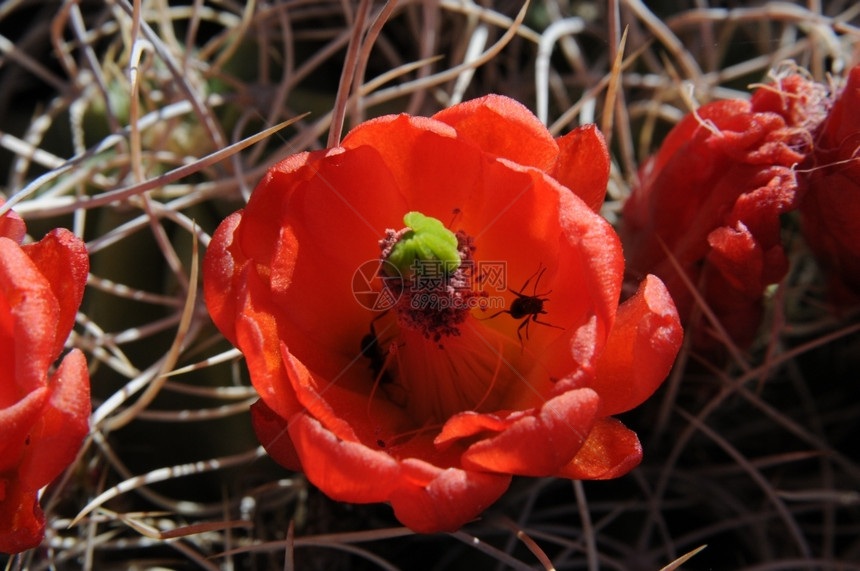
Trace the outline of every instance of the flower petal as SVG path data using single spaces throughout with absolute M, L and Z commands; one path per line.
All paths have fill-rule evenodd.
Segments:
M 236 296 L 241 312 L 235 320 L 235 327 L 237 346 L 241 348 L 247 361 L 252 382 L 260 395 L 274 412 L 283 418 L 289 418 L 301 408 L 294 394 L 289 388 L 290 384 L 284 361 L 281 357 L 277 323 L 272 312 L 271 304 L 265 295 L 260 295 L 259 290 L 264 289 L 250 267 L 245 272 L 247 280 L 241 297 Z
M 804 236 L 829 279 L 829 297 L 838 307 L 860 304 L 860 225 L 856 222 L 860 216 L 860 161 L 857 156 L 860 145 L 860 115 L 856 111 L 860 102 L 860 65 L 855 65 L 848 76 L 846 84 L 837 97 L 818 133 L 813 153 L 799 175 L 805 193 L 800 206 L 801 219 Z
M 290 470 L 301 471 L 301 461 L 289 435 L 287 422 L 268 407 L 263 399 L 259 399 L 250 409 L 253 428 L 258 439 L 272 459 L 280 465 Z
M 484 470 L 498 473 L 535 476 L 546 476 L 554 474 L 563 466 L 570 462 L 585 441 L 596 419 L 600 398 L 595 392 L 589 389 L 579 389 L 566 392 L 550 400 L 532 414 L 523 415 L 496 435 L 484 438 L 471 445 L 463 455 L 462 462 L 465 469 Z
M 14 469 L 21 461 L 28 448 L 28 437 L 31 429 L 38 419 L 50 394 L 47 387 L 40 387 L 32 391 L 16 402 L 0 407 L 0 473 L 4 473 Z M 2 378 L 2 388 L 14 388 L 14 379 L 8 378 Z
M 604 201 L 609 180 L 611 163 L 605 138 L 595 125 L 591 124 L 578 127 L 569 133 L 557 139 L 559 156 L 547 173 L 570 189 L 594 211 L 598 213 Z
M 649 275 L 641 284 L 636 294 L 620 306 L 609 340 L 598 362 L 596 376 L 591 386 L 601 397 L 601 415 L 610 416 L 632 409 L 640 404 L 658 388 L 669 372 L 682 343 L 683 334 L 676 308 L 666 288 L 659 278 Z
M 60 312 L 55 332 L 54 355 L 59 355 L 74 324 L 77 311 L 81 303 L 86 285 L 89 268 L 88 254 L 85 245 L 70 231 L 60 228 L 50 232 L 40 241 L 22 247 L 48 282 L 59 305 Z
M 261 309 L 258 314 L 276 316 L 277 338 L 285 343 L 292 354 L 317 375 L 332 379 L 340 374 L 357 355 L 361 335 L 356 336 L 356 331 L 367 330 L 371 312 L 356 299 L 350 289 L 357 271 L 368 263 L 378 263 L 380 238 L 388 228 L 399 227 L 407 207 L 387 168 L 374 148 L 364 147 L 347 152 L 341 148 L 305 154 L 286 160 L 272 168 L 254 192 L 236 232 L 239 254 L 249 260 L 246 288 L 250 297 L 249 306 Z M 326 326 L 338 322 L 338 327 Z
M 450 107 L 435 114 L 432 118 L 452 126 L 456 129 L 458 137 L 468 140 L 473 143 L 485 153 L 509 160 L 524 166 L 529 166 L 545 171 L 553 167 L 560 149 L 547 129 L 528 108 L 511 98 L 491 94 Z
M 392 492 L 390 501 L 398 520 L 416 532 L 422 533 L 453 532 L 476 517 L 501 496 L 507 489 L 511 480 L 511 476 L 449 468 L 442 469 L 417 459 L 410 459 L 402 462 L 403 476 L 398 487 Z
M 471 224 L 471 216 L 482 211 L 485 205 L 485 183 L 483 179 L 483 169 L 493 159 L 465 139 L 458 138 L 456 131 L 448 125 L 430 118 L 397 115 L 382 117 L 364 123 L 355 128 L 343 139 L 342 146 L 351 154 L 360 150 L 367 153 L 374 152 L 382 164 L 381 169 L 392 177 L 392 181 L 401 199 L 395 203 L 383 197 L 368 198 L 368 202 L 399 212 L 378 231 L 374 245 L 385 228 L 401 228 L 403 214 L 409 211 L 417 211 L 446 223 L 454 217 L 456 208 L 462 214 L 455 222 L 467 229 Z
M 75 349 L 67 355 L 49 379 L 48 372 L 61 352 L 73 325 L 87 279 L 88 261 L 85 245 L 68 230 L 54 230 L 39 242 L 21 247 L 24 230 L 23 222 L 13 213 L 7 213 L 0 220 L 0 361 L 4 364 L 0 379 L 0 552 L 15 553 L 38 546 L 44 537 L 45 517 L 38 503 L 38 491 L 58 476 L 75 457 L 87 432 L 91 408 L 87 363 L 83 353 Z
M 37 490 L 23 488 L 17 478 L 7 479 L 0 478 L 0 553 L 6 553 L 10 554 L 19 553 L 37 547 L 41 542 L 44 536 L 45 523 L 45 516 L 38 502 Z
M 298 413 L 288 424 L 290 435 L 309 481 L 322 490 L 332 499 L 357 503 L 386 502 L 398 485 L 401 477 L 401 467 L 396 460 L 384 452 L 373 450 L 358 442 L 346 441 L 338 438 L 318 421 L 306 413 Z
M 857 222 L 860 218 L 860 164 L 855 157 L 850 163 L 830 166 L 825 170 L 817 170 L 809 174 L 807 192 L 801 207 L 802 221 L 804 234 L 817 259 L 829 276 L 830 297 L 836 305 L 850 307 L 860 302 L 860 226 Z M 851 140 L 846 141 L 846 147 L 851 144 L 855 149 L 860 148 L 860 133 Z
M 26 234 L 26 227 L 22 218 L 13 210 L 9 210 L 0 217 L 0 237 L 8 238 L 17 244 L 21 244 Z M 4 200 L 0 197 L 0 208 L 5 204 Z
M 558 472 L 554 476 L 580 480 L 596 480 L 617 478 L 627 473 L 640 463 L 642 456 L 642 449 L 636 433 L 628 429 L 619 421 L 613 418 L 602 418 L 597 421 L 588 438 L 572 461 Z
M 751 298 L 759 297 L 764 284 L 762 278 L 764 267 L 764 252 L 747 228 L 741 221 L 734 227 L 719 227 L 708 235 L 708 242 L 712 249 L 708 252 L 707 259 L 726 279 L 733 288 L 745 293 Z
M 556 362 L 547 361 L 547 367 L 553 377 L 560 380 L 556 385 L 555 392 L 586 386 L 594 374 L 597 357 L 602 351 L 610 333 L 610 326 L 615 321 L 621 289 L 624 263 L 620 241 L 613 228 L 601 217 L 595 213 L 581 200 L 569 192 L 561 196 L 560 219 L 563 239 L 569 248 L 565 258 L 557 261 L 564 269 L 553 285 L 554 291 L 564 291 L 560 298 L 553 297 L 554 306 L 569 315 L 574 315 L 579 326 L 569 338 L 569 345 L 556 353 L 556 359 L 563 354 L 571 355 L 573 363 L 562 361 L 562 367 Z
M 449 418 L 445 423 L 442 429 L 434 440 L 434 444 L 443 450 L 455 441 L 472 437 L 484 433 L 499 433 L 506 429 L 514 422 L 524 415 L 498 412 L 493 414 L 478 413 L 473 411 L 464 411 Z
M 53 481 L 74 459 L 89 429 L 89 419 L 91 408 L 89 379 L 86 359 L 82 352 L 76 349 L 67 354 L 48 383 L 50 395 L 37 423 L 33 427 L 29 435 L 30 446 L 19 467 L 18 475 L 23 488 L 35 491 Z
M 203 282 L 205 303 L 211 319 L 221 332 L 233 345 L 237 344 L 235 323 L 241 286 L 236 282 L 243 277 L 242 267 L 246 263 L 243 255 L 237 261 L 235 251 L 235 231 L 242 219 L 243 211 L 241 210 L 230 215 L 222 221 L 213 235 L 203 260 Z
M 0 404 L 7 405 L 24 395 L 45 385 L 47 369 L 59 355 L 55 350 L 57 325 L 60 309 L 48 282 L 24 251 L 15 243 L 5 238 L 0 238 L 0 296 L 5 300 L 0 303 L 0 310 L 5 309 L 3 319 L 8 321 L 4 325 L 4 348 L 0 354 L 4 357 L 4 368 L 12 366 L 14 383 L 0 389 Z M 10 354 L 10 347 L 14 354 Z

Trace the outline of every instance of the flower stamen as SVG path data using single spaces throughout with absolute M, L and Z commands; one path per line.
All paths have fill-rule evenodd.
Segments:
M 429 421 L 420 427 L 410 430 L 398 433 L 391 436 L 386 439 L 378 438 L 376 442 L 380 448 L 391 448 L 395 446 L 401 446 L 424 433 L 430 431 L 437 432 L 443 427 L 443 423 L 433 423 Z
M 487 400 L 493 391 L 500 372 L 503 361 L 503 343 L 500 342 L 496 351 L 498 357 L 491 381 L 482 397 L 474 406 L 472 410 L 478 412 L 481 407 Z
M 481 300 L 488 293 L 477 290 L 480 280 L 474 279 L 474 247 L 472 238 L 462 231 L 455 233 L 447 229 L 440 221 L 417 212 L 410 212 L 404 218 L 404 223 L 412 225 L 398 231 L 389 229 L 380 243 L 383 272 L 396 269 L 398 276 L 384 275 L 386 286 L 393 289 L 391 299 L 398 299 L 393 309 L 402 328 L 420 331 L 427 338 L 439 343 L 443 337 L 458 336 L 460 332 L 459 326 L 465 321 L 473 308 L 480 306 Z
M 377 354 L 373 359 L 382 359 L 382 362 L 378 369 L 374 382 L 369 395 L 366 410 L 366 414 L 369 419 L 372 418 L 371 409 L 375 394 L 381 383 L 391 383 L 393 380 L 390 375 L 389 367 L 392 359 L 397 353 L 397 343 L 393 342 L 389 344 L 387 352 L 383 358 L 377 344 L 376 348 Z

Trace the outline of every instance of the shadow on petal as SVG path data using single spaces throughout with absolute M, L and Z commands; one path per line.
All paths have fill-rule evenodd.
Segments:
M 250 409 L 253 428 L 259 441 L 273 460 L 289 470 L 298 471 L 302 469 L 301 462 L 287 430 L 287 422 L 270 409 L 262 399 L 252 405 Z

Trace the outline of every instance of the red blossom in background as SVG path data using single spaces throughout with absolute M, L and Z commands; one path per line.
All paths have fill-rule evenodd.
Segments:
M 637 185 L 624 206 L 622 224 L 619 231 L 627 258 L 629 275 L 635 280 L 650 272 L 663 278 L 684 321 L 690 318 L 695 305 L 694 295 L 676 270 L 672 257 L 702 296 L 736 345 L 744 349 L 753 342 L 763 315 L 763 295 L 768 285 L 779 282 L 787 273 L 788 261 L 782 245 L 780 216 L 797 208 L 798 186 L 795 169 L 805 158 L 812 145 L 812 133 L 827 110 L 823 87 L 795 73 L 771 85 L 760 87 L 749 101 L 731 100 L 708 103 L 685 117 L 667 136 L 657 154 L 642 164 Z M 694 345 L 703 349 L 716 349 L 723 343 L 700 328 L 692 332 Z
M 390 502 L 399 521 L 419 532 L 454 530 L 478 515 L 506 490 L 513 475 L 598 479 L 621 476 L 639 463 L 642 452 L 637 436 L 612 416 L 638 406 L 662 384 L 680 347 L 682 334 L 675 307 L 662 282 L 652 275 L 643 280 L 636 295 L 618 306 L 624 267 L 620 243 L 611 226 L 597 214 L 608 182 L 609 159 L 603 136 L 589 125 L 556 140 L 524 106 L 502 96 L 489 96 L 449 108 L 432 117 L 386 116 L 360 124 L 336 148 L 292 156 L 272 168 L 255 190 L 246 208 L 226 218 L 214 235 L 203 264 L 205 300 L 215 324 L 245 355 L 252 381 L 262 398 L 251 410 L 256 433 L 273 458 L 287 468 L 304 471 L 310 481 L 333 499 L 358 503 Z M 377 267 L 412 229 L 404 227 L 404 214 L 415 211 L 448 226 L 461 263 L 436 291 L 446 306 L 416 308 L 426 292 L 400 277 L 392 288 L 401 297 L 387 312 L 373 311 L 359 303 L 350 290 L 358 268 L 375 259 Z M 509 286 L 493 292 L 488 280 L 476 279 L 479 291 L 461 289 L 468 263 L 504 262 Z M 493 293 L 503 298 L 508 312 L 494 316 L 466 304 Z M 544 296 L 543 307 L 522 313 L 511 290 Z
M 38 491 L 57 477 L 74 459 L 87 432 L 91 408 L 89 382 L 86 359 L 79 350 L 73 350 L 66 355 L 55 371 L 51 371 L 74 324 L 76 312 L 81 303 L 88 272 L 88 256 L 83 242 L 66 229 L 56 229 L 36 243 L 20 246 L 26 232 L 23 220 L 10 210 L 0 217 L 0 359 L 3 364 L 0 379 L 0 552 L 16 553 L 38 546 L 44 537 L 45 519 L 38 501 Z
M 860 64 L 851 70 L 845 86 L 836 98 L 816 138 L 813 152 L 799 175 L 803 189 L 800 211 L 804 236 L 829 278 L 831 297 L 836 304 L 842 306 L 860 303 Z

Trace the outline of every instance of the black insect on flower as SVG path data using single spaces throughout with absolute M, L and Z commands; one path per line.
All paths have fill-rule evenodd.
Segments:
M 540 280 L 547 268 L 539 265 L 538 270 L 528 278 L 519 291 L 509 290 L 517 296 L 508 309 L 501 310 L 486 319 L 491 319 L 503 313 L 507 313 L 515 319 L 523 319 L 516 331 L 521 344 L 524 345 L 522 333 L 525 328 L 525 338 L 529 339 L 529 323 L 533 322 L 558 329 L 564 328 L 538 319 L 538 316 L 548 314 L 544 309 L 544 303 L 548 301 L 551 290 L 539 293 L 537 291 Z M 534 282 L 531 296 L 525 293 L 526 288 L 533 278 Z

